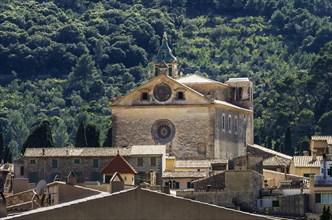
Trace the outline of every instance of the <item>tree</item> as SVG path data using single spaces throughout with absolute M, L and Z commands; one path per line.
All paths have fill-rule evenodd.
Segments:
M 68 146 L 69 142 L 69 136 L 67 132 L 67 127 L 62 119 L 60 119 L 57 121 L 57 125 L 53 128 L 53 134 L 54 142 L 56 147 L 64 147 Z
M 318 124 L 320 131 L 322 135 L 332 135 L 332 111 L 330 111 L 325 113 L 324 113 L 320 119 L 319 118 Z
M 48 148 L 55 147 L 54 144 L 51 131 L 49 122 L 47 121 L 43 121 L 36 129 L 32 131 L 25 142 L 24 141 L 23 147 L 21 152 L 24 154 L 26 148 Z
M 83 121 L 80 122 L 76 135 L 75 146 L 76 147 L 87 147 L 88 145 L 87 146 L 87 141 L 85 129 Z
M 112 147 L 112 128 L 111 126 L 108 130 L 106 139 L 105 140 L 103 144 L 103 147 Z
M 87 146 L 90 147 L 100 147 L 99 139 L 100 133 L 96 126 L 92 124 L 88 124 L 86 127 L 86 134 Z
M 325 205 L 323 208 L 323 211 L 321 215 L 320 216 L 320 220 L 329 220 L 331 219 L 331 215 L 330 208 L 328 205 L 326 209 Z
M 292 143 L 291 131 L 290 127 L 287 127 L 284 140 L 284 148 L 283 152 L 289 155 L 293 155 L 294 151 L 292 147 L 293 146 Z
M 4 159 L 4 141 L 3 134 L 4 133 L 0 132 L 0 160 Z

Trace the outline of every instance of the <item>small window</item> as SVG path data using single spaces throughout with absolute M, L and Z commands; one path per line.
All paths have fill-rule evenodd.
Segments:
M 234 119 L 234 129 L 236 133 L 238 130 L 238 119 L 236 116 Z
M 137 166 L 143 166 L 143 158 L 137 158 Z
M 173 76 L 172 73 L 172 67 L 171 65 L 168 69 L 168 72 L 169 76 Z
M 223 114 L 222 117 L 222 130 L 225 131 L 225 114 Z
M 36 164 L 36 160 L 34 159 L 32 159 L 28 162 L 31 164 Z
M 24 166 L 20 166 L 20 175 L 23 176 L 24 176 Z
M 156 166 L 156 158 L 154 157 L 152 157 L 150 163 L 151 161 L 151 166 Z
M 80 159 L 74 159 L 74 164 L 80 164 Z
M 229 115 L 228 120 L 228 131 L 231 132 L 232 125 L 231 120 L 231 115 Z
M 184 100 L 185 99 L 184 96 L 184 92 L 180 91 L 181 92 L 177 92 L 177 100 Z
M 52 159 L 52 168 L 57 168 L 58 166 L 58 160 L 56 159 Z
M 99 160 L 97 159 L 93 159 L 93 168 L 98 168 L 99 166 Z
M 321 194 L 317 193 L 315 195 L 315 203 L 321 203 Z
M 143 101 L 148 101 L 149 100 L 149 96 L 147 92 L 143 92 L 141 98 Z

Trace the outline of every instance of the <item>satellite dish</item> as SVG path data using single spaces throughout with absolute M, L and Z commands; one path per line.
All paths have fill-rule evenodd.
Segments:
M 35 189 L 35 191 L 40 198 L 43 194 L 47 186 L 47 182 L 44 180 L 40 180 L 37 185 Z

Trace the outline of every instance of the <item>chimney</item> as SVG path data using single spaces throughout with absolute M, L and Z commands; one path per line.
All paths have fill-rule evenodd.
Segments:
M 307 151 L 303 151 L 303 156 L 309 156 L 309 152 Z
M 312 151 L 312 160 L 315 161 L 316 159 L 317 154 L 317 150 L 315 149 L 313 150 Z

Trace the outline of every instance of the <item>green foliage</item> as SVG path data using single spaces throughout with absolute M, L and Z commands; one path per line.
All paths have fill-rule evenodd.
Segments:
M 323 211 L 321 215 L 320 216 L 320 220 L 330 220 L 331 218 L 331 213 L 330 208 L 329 206 L 325 207 L 324 205 L 323 210 Z
M 86 132 L 87 146 L 90 147 L 100 147 L 100 144 L 99 139 L 100 133 L 98 129 L 97 129 L 95 125 L 91 124 L 87 124 L 86 128 Z
M 87 147 L 88 145 L 86 135 L 85 127 L 83 121 L 81 121 L 77 130 L 76 136 L 75 147 Z
M 54 144 L 51 131 L 49 122 L 47 121 L 43 121 L 42 123 L 31 132 L 27 139 L 23 144 L 23 147 L 21 152 L 24 154 L 26 148 L 48 148 L 55 147 Z
M 112 127 L 110 127 L 107 132 L 107 136 L 103 144 L 103 147 L 110 147 L 114 146 L 112 144 Z
M 274 149 L 291 153 L 305 147 L 306 139 L 316 133 L 331 135 L 329 127 L 332 104 L 331 84 L 332 60 L 332 25 L 331 21 L 332 3 L 328 0 L 311 1 L 301 0 L 248 0 L 244 1 L 234 0 L 152 0 L 100 1 L 72 0 L 32 1 L 14 0 L 0 3 L 0 98 L 0 126 L 4 127 L 4 144 L 15 158 L 19 155 L 20 149 L 29 134 L 29 128 L 34 126 L 37 122 L 48 119 L 52 126 L 55 146 L 69 146 L 75 142 L 78 121 L 83 120 L 88 124 L 95 124 L 100 133 L 100 141 L 110 143 L 108 131 L 111 112 L 107 107 L 109 102 L 139 86 L 147 80 L 148 64 L 157 52 L 163 32 L 167 31 L 170 44 L 179 61 L 180 69 L 184 74 L 196 72 L 222 82 L 231 77 L 249 77 L 254 83 L 255 142 Z

